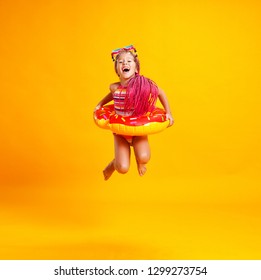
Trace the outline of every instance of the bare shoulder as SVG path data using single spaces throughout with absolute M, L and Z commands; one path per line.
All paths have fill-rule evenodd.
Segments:
M 160 88 L 158 86 L 158 95 L 160 95 L 164 94 L 164 91 Z
M 110 90 L 111 92 L 115 92 L 119 86 L 120 84 L 121 83 L 118 82 L 110 84 Z

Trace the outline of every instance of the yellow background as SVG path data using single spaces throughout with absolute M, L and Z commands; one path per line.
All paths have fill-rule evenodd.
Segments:
M 0 0 L 0 185 L 0 259 L 261 259 L 261 247 L 260 130 L 260 48 L 260 3 L 256 0 L 205 0 L 197 1 L 187 0 L 101 1 L 67 0 L 32 1 Z M 133 43 L 138 50 L 142 74 L 154 80 L 167 94 L 176 122 L 173 127 L 150 137 L 152 155 L 147 174 L 140 179 L 132 156 L 131 170 L 125 175 L 114 174 L 108 182 L 103 181 L 102 170 L 113 157 L 113 141 L 111 133 L 95 126 L 92 117 L 93 108 L 108 91 L 109 84 L 117 81 L 110 55 L 110 50 Z

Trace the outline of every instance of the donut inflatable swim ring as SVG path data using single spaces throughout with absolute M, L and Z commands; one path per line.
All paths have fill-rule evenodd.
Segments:
M 106 105 L 98 109 L 94 113 L 94 120 L 98 127 L 111 130 L 114 133 L 122 135 L 135 136 L 139 136 L 152 134 L 160 132 L 169 126 L 169 119 L 166 119 L 166 115 L 164 110 L 156 107 L 154 111 L 138 117 L 126 116 L 121 116 L 116 114 L 114 110 L 114 104 L 109 104 L 111 105 Z

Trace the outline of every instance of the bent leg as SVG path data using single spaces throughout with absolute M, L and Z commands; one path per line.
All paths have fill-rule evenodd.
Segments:
M 115 135 L 114 133 L 114 143 L 115 153 L 114 166 L 115 168 L 119 173 L 124 174 L 128 172 L 130 164 L 130 145 L 124 137 L 120 135 Z
M 114 139 L 115 157 L 108 165 L 103 172 L 105 181 L 106 179 L 107 181 L 116 169 L 119 173 L 124 174 L 128 172 L 130 164 L 130 146 L 126 139 L 123 136 L 114 134 Z
M 148 140 L 148 136 L 137 136 L 133 138 L 133 146 L 137 164 L 138 171 L 140 176 L 142 176 L 145 174 L 146 170 L 146 165 L 150 159 L 150 148 Z

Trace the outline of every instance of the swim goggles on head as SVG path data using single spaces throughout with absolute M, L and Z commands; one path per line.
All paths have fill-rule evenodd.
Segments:
M 115 61 L 117 56 L 120 52 L 124 50 L 125 51 L 131 52 L 134 56 L 137 56 L 137 51 L 133 45 L 128 45 L 130 46 L 126 46 L 122 48 L 118 48 L 112 51 L 111 54 L 112 60 Z

